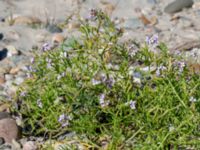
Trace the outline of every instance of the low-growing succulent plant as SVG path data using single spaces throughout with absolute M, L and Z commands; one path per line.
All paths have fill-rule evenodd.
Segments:
M 145 45 L 138 50 L 134 50 L 134 56 L 132 53 L 134 46 L 130 46 L 131 43 L 119 43 L 122 34 L 121 30 L 116 28 L 114 24 L 105 14 L 100 11 L 92 10 L 92 20 L 83 21 L 80 30 L 83 36 L 76 38 L 71 38 L 66 40 L 62 46 L 53 49 L 46 43 L 41 52 L 37 52 L 29 70 L 29 76 L 26 81 L 22 84 L 18 92 L 17 101 L 20 105 L 15 111 L 22 116 L 24 125 L 23 124 L 24 134 L 39 136 L 45 136 L 48 138 L 56 138 L 70 132 L 75 131 L 78 136 L 86 136 L 93 144 L 94 148 L 121 149 L 156 149 L 187 148 L 188 146 L 199 147 L 200 99 L 200 76 L 197 74 L 191 74 L 182 60 L 171 55 L 164 44 L 158 42 L 158 37 L 148 37 Z

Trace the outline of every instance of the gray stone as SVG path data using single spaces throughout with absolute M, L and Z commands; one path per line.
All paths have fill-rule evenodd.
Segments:
M 24 78 L 20 77 L 19 77 L 17 77 L 14 82 L 15 84 L 20 85 L 22 82 L 23 84 Z
M 36 146 L 35 142 L 31 141 L 26 142 L 23 146 L 23 150 L 37 150 L 37 146 Z
M 56 25 L 52 24 L 47 26 L 47 30 L 52 33 L 61 33 L 62 31 L 62 29 Z
M 164 11 L 167 13 L 171 13 L 169 14 L 181 11 L 183 8 L 192 7 L 193 3 L 194 3 L 193 0 L 177 0 L 173 1 L 173 2 L 168 4 L 164 9 Z
M 157 0 L 147 0 L 148 3 L 155 5 L 157 2 Z
M 19 138 L 20 132 L 18 127 L 15 121 L 16 120 L 14 120 L 10 118 L 3 118 L 5 119 L 1 119 L 0 122 L 0 137 L 3 137 L 6 143 L 12 143 L 12 140 L 17 140 Z
M 5 77 L 6 81 L 11 80 L 13 80 L 13 75 L 9 74 L 5 74 Z
M 7 118 L 11 118 L 10 114 L 6 112 L 0 112 L 0 120 L 3 119 Z
M 126 20 L 125 20 L 124 24 L 124 28 L 129 29 L 135 29 L 143 26 L 142 22 L 137 18 L 131 18 Z
M 2 144 L 4 145 L 0 145 L 0 150 L 12 150 L 12 146 L 9 144 Z

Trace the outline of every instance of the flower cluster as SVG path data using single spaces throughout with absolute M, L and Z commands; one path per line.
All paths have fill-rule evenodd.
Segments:
M 43 52 L 48 51 L 52 49 L 52 46 L 48 43 L 46 43 L 42 45 L 42 51 L 45 51 Z
M 69 126 L 69 121 L 72 120 L 72 117 L 65 114 L 61 114 L 58 119 L 58 121 L 61 125 L 62 127 Z
M 159 66 L 156 71 L 156 75 L 159 76 L 160 76 L 163 71 L 168 69 L 164 66 Z
M 132 101 L 130 101 L 124 104 L 127 106 L 129 105 L 130 108 L 134 110 L 136 109 L 136 101 L 130 100 Z
M 146 43 L 149 45 L 157 46 L 158 42 L 158 35 L 154 35 L 150 36 L 147 36 L 146 39 Z
M 130 57 L 134 57 L 137 53 L 139 51 L 138 46 L 137 48 L 135 44 L 133 44 L 129 46 L 128 49 L 128 53 Z
M 102 108 L 103 107 L 108 106 L 109 105 L 109 101 L 105 101 L 105 97 L 106 95 L 105 94 L 101 94 L 99 98 L 99 102 Z
M 43 105 L 41 99 L 38 99 L 37 102 L 37 104 L 39 108 L 43 108 Z
M 186 67 L 186 63 L 182 61 L 176 61 L 175 63 L 174 61 L 174 66 L 177 68 L 179 73 L 181 74 L 183 72 L 185 67 Z
M 156 52 L 156 49 L 155 49 L 158 45 L 159 44 L 158 39 L 158 35 L 155 35 L 151 36 L 147 36 L 146 38 L 146 42 L 149 47 L 149 50 L 153 52 Z
M 20 94 L 21 97 L 25 97 L 27 93 L 28 92 L 22 91 Z
M 98 11 L 94 9 L 91 9 L 90 12 L 89 17 L 87 17 L 88 20 L 95 21 L 97 19 L 97 15 Z
M 115 83 L 115 79 L 110 75 L 110 77 L 108 77 L 104 74 L 101 74 L 100 80 L 97 80 L 93 78 L 91 81 L 92 83 L 92 85 L 97 85 L 103 83 L 109 88 L 112 88 L 113 87 Z

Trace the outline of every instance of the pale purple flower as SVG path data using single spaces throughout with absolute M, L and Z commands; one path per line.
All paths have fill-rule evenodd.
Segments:
M 165 66 L 159 66 L 156 71 L 156 75 L 159 76 L 161 75 L 161 72 L 167 69 Z
M 185 62 L 178 62 L 179 71 L 180 73 L 183 72 L 185 66 L 186 66 Z
M 60 122 L 65 119 L 65 114 L 61 114 L 59 117 L 58 122 Z
M 43 43 L 42 50 L 43 52 L 44 50 L 44 52 L 52 49 L 52 47 L 49 43 L 45 43 L 44 45 Z
M 96 80 L 93 78 L 91 82 L 92 82 L 92 85 L 97 85 L 101 83 L 101 81 Z
M 105 74 L 103 72 L 101 75 L 101 81 L 104 82 L 105 82 L 107 78 Z
M 48 69 L 52 68 L 52 64 L 51 63 L 47 63 L 47 67 Z
M 156 53 L 156 49 L 155 49 L 158 45 L 158 35 L 154 35 L 152 36 L 147 36 L 146 38 L 146 42 L 149 48 L 149 50 Z
M 196 102 L 198 100 L 196 98 L 192 97 L 190 97 L 189 101 L 192 102 Z
M 97 16 L 97 12 L 98 14 L 97 10 L 93 9 L 91 9 L 90 12 L 89 17 L 88 15 L 87 19 L 92 21 L 96 20 Z
M 99 102 L 102 107 L 108 106 L 109 105 L 109 101 L 105 101 L 105 94 L 101 94 L 99 98 Z
M 44 107 L 43 106 L 41 99 L 38 99 L 37 102 L 38 107 L 40 108 Z
M 33 71 L 33 70 L 32 66 L 27 66 L 27 71 Z
M 174 65 L 177 67 L 178 67 L 179 74 L 180 73 L 182 73 L 186 65 L 185 62 L 180 61 L 176 61 Z
M 131 110 L 132 109 L 136 109 L 136 101 L 131 100 L 129 103 L 130 105 Z
M 71 117 L 64 114 L 61 114 L 58 119 L 58 121 L 62 126 L 63 127 L 68 126 L 69 125 L 69 121 L 73 119 Z
M 24 91 L 23 90 L 20 94 L 21 97 L 25 97 L 27 93 Z
M 158 44 L 158 35 L 156 34 L 152 36 L 147 36 L 146 39 L 146 43 L 149 45 L 153 46 L 157 46 Z
M 107 82 L 105 82 L 108 87 L 111 88 L 112 88 L 115 82 L 114 78 L 112 77 L 110 77 L 110 78 L 105 81 Z

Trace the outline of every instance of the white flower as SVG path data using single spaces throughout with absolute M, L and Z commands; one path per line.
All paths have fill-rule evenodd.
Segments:
M 38 99 L 37 102 L 38 107 L 40 108 L 44 107 L 43 106 L 41 99 Z
M 196 102 L 198 100 L 196 98 L 192 97 L 190 97 L 189 101 L 192 102 Z

